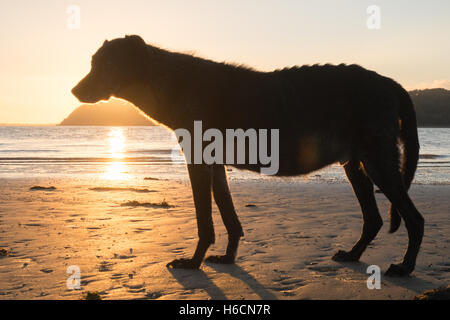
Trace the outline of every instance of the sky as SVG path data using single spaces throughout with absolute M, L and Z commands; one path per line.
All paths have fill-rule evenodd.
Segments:
M 12 1 L 0 0 L 0 123 L 59 123 L 80 104 L 70 93 L 71 88 L 89 71 L 91 55 L 100 47 L 105 39 L 109 40 L 129 34 L 139 34 L 148 43 L 172 50 L 193 53 L 199 56 L 219 61 L 242 63 L 257 69 L 266 71 L 295 65 L 333 63 L 356 63 L 394 79 L 408 89 L 440 87 L 450 89 L 450 0 L 413 1 L 356 0 L 310 0 L 306 1 L 229 0 L 225 1 L 203 0 L 192 1 L 172 0 L 163 1 L 143 0 L 114 1 L 100 0 L 18 0 Z M 366 12 L 370 5 L 376 5 L 380 10 L 379 28 L 368 28 L 367 22 L 374 22 L 374 11 Z M 79 29 L 76 22 L 76 12 L 69 10 L 75 5 L 79 10 Z

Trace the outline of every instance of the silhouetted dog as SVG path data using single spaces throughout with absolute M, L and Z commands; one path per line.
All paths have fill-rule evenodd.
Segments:
M 105 42 L 93 57 L 91 71 L 71 92 L 83 102 L 90 103 L 108 99 L 112 96 L 122 98 L 131 102 L 152 118 L 172 129 L 183 128 L 192 130 L 194 120 L 202 120 L 204 128 L 217 128 L 223 132 L 228 128 L 278 128 L 280 136 L 279 176 L 287 176 L 305 174 L 336 162 L 342 164 L 361 206 L 364 220 L 361 237 L 350 251 L 339 251 L 332 258 L 337 261 L 357 261 L 381 228 L 382 222 L 374 196 L 373 183 L 377 185 L 392 203 L 390 211 L 391 221 L 390 232 L 396 232 L 403 217 L 408 231 L 409 243 L 402 263 L 390 265 L 386 275 L 408 275 L 413 271 L 424 231 L 424 220 L 407 194 L 417 166 L 419 146 L 415 112 L 408 94 L 400 85 L 390 79 L 356 65 L 333 65 L 296 67 L 270 72 L 260 72 L 244 67 L 210 61 L 185 54 L 170 52 L 147 44 L 138 36 L 127 37 Z M 235 211 L 229 189 L 224 165 L 188 164 L 198 224 L 199 241 L 193 259 L 177 259 L 167 265 L 176 268 L 199 268 L 208 248 L 215 240 L 211 212 L 211 189 L 229 235 L 229 240 L 226 255 L 208 257 L 209 261 L 220 263 L 234 263 L 239 240 L 243 232 Z M 243 164 L 234 166 L 257 171 L 262 164 L 251 165 Z M 403 154 L 399 149 L 399 142 L 403 148 Z

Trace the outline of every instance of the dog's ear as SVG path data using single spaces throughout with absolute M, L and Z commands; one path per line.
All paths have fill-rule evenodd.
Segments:
M 146 76 L 148 75 L 149 67 L 149 54 L 148 47 L 144 40 L 140 36 L 136 35 L 126 35 L 125 40 L 128 44 L 130 49 L 133 56 L 133 60 L 134 68 L 132 68 L 137 75 Z
M 145 42 L 140 36 L 136 35 L 126 35 L 125 38 L 126 39 L 134 42 L 141 45 L 145 45 Z
M 108 42 L 108 40 L 105 40 L 103 44 L 104 47 Z

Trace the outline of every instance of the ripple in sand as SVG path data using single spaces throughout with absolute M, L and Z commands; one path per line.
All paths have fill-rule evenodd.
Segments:
M 125 275 L 121 273 L 114 273 L 116 274 L 112 274 L 110 278 L 113 280 L 117 280 L 121 279 L 125 277 Z
M 156 299 L 162 296 L 163 294 L 159 292 L 147 292 L 145 296 L 147 298 L 152 299 Z
M 121 204 L 121 206 L 133 207 L 137 207 L 156 208 L 171 208 L 175 206 L 170 205 L 165 201 L 164 201 L 157 203 L 152 203 L 146 202 L 142 203 L 138 201 L 128 201 L 126 202 Z
M 53 271 L 53 270 L 49 268 L 46 268 L 39 270 L 44 273 L 52 273 Z
M 137 256 L 130 254 L 132 255 L 119 255 L 115 253 L 114 255 L 114 259 L 120 259 L 122 260 L 127 259 L 131 259 L 136 257 Z
M 330 276 L 336 276 L 340 268 L 339 267 L 327 266 L 311 266 L 307 269 L 317 272 L 322 273 L 325 275 Z
M 441 287 L 436 289 L 424 291 L 422 294 L 414 297 L 413 300 L 449 300 L 450 298 L 450 285 L 446 286 L 448 287 Z
M 149 228 L 137 228 L 132 232 L 137 233 L 139 233 L 137 234 L 149 231 L 153 230 Z
M 133 188 L 117 187 L 97 187 L 95 188 L 89 188 L 89 190 L 100 192 L 117 191 L 129 191 L 139 193 L 145 193 L 158 192 L 154 190 L 144 189 Z
M 100 264 L 99 268 L 99 272 L 104 272 L 111 271 L 114 264 L 115 263 L 113 263 L 106 261 L 102 261 Z
M 127 291 L 131 293 L 138 293 L 145 292 L 145 289 L 144 284 L 140 284 L 132 285 L 124 284 L 123 286 L 127 288 L 128 289 Z
M 48 187 L 38 186 L 37 186 L 30 187 L 29 191 L 52 191 L 56 190 L 56 187 L 52 186 Z

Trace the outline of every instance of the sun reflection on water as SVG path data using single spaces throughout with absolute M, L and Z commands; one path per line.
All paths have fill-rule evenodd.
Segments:
M 124 158 L 123 157 L 123 155 L 125 143 L 125 137 L 122 128 L 111 128 L 109 134 L 109 140 L 108 138 L 109 144 L 109 152 L 111 156 L 111 158 L 118 159 Z
M 108 165 L 104 174 L 104 178 L 110 180 L 123 180 L 129 178 L 129 174 L 126 172 L 127 168 L 126 164 L 120 160 L 124 158 L 125 145 L 126 141 L 124 133 L 122 128 L 115 128 L 111 128 L 108 134 L 109 150 L 109 156 L 112 161 Z

